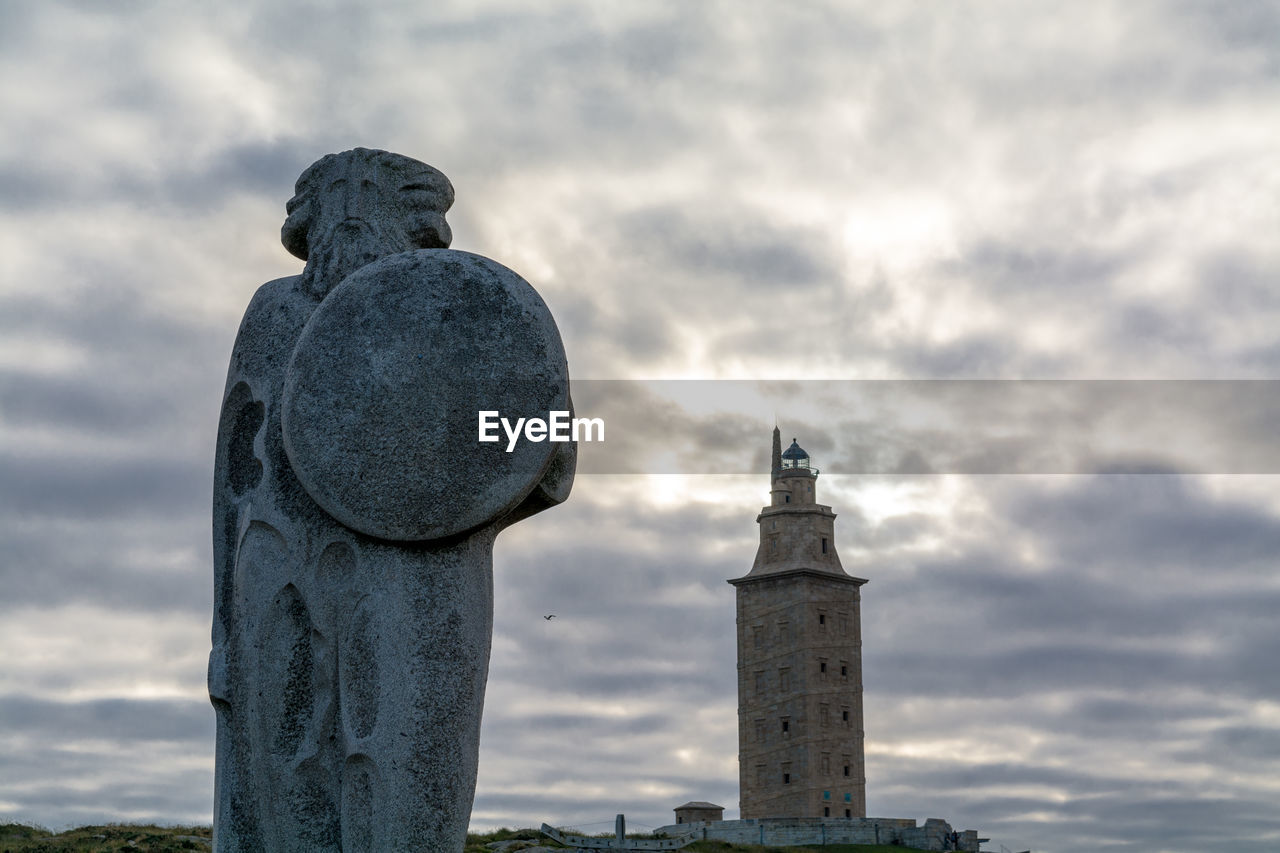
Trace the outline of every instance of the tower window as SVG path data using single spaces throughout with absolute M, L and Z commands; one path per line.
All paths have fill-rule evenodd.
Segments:
M 819 707 L 819 713 L 820 725 L 825 728 L 829 722 L 829 706 L 823 702 Z
M 851 816 L 851 810 L 849 809 L 845 809 L 845 818 L 850 818 Z
M 785 718 L 781 720 L 781 732 L 785 735 L 789 733 L 789 720 Z
M 829 753 L 821 753 L 821 772 L 824 776 L 830 774 L 830 759 L 831 757 Z M 829 799 L 829 791 L 824 791 L 824 799 Z
M 821 660 L 819 664 L 819 673 L 825 676 L 827 672 L 827 663 L 825 660 Z
M 843 768 L 843 775 L 848 778 L 851 774 L 850 771 L 850 767 L 847 763 Z
M 828 541 L 825 537 L 821 539 L 821 554 L 828 554 Z
M 849 720 L 849 711 L 846 709 L 842 709 L 842 721 L 848 724 Z
M 824 817 L 829 817 L 830 815 L 830 808 L 824 806 Z
M 791 497 L 790 495 L 786 495 L 785 497 L 784 495 L 784 502 L 786 503 L 790 503 L 791 501 Z
M 783 785 L 790 784 L 790 773 L 785 771 L 782 775 L 783 779 Z
M 848 666 L 846 662 L 842 662 L 840 669 L 840 675 L 843 677 L 847 677 L 848 673 Z

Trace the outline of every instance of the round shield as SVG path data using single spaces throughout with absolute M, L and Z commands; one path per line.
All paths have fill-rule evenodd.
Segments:
M 294 348 L 283 388 L 282 421 L 285 450 L 301 484 L 316 502 L 341 523 L 372 536 L 395 541 L 424 541 L 461 533 L 497 519 L 519 504 L 540 480 L 558 446 L 542 429 L 526 429 L 530 418 L 550 422 L 552 413 L 568 411 L 568 370 L 562 344 L 549 310 L 533 288 L 513 271 L 487 258 L 453 249 L 427 249 L 387 256 L 353 273 L 328 294 L 306 324 Z M 491 426 L 486 433 L 496 441 L 480 441 L 481 412 Z

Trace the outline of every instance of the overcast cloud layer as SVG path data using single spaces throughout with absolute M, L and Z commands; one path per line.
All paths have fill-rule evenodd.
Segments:
M 455 183 L 454 247 L 490 256 L 526 276 L 553 309 L 576 379 L 826 380 L 1278 380 L 1280 368 L 1280 6 L 1270 2 L 696 3 L 371 3 L 342 10 L 274 0 L 200 8 L 158 3 L 16 2 L 0 4 L 0 730 L 0 817 L 55 825 L 114 820 L 210 821 L 214 717 L 203 686 L 211 617 L 210 499 L 214 432 L 231 343 L 256 285 L 301 269 L 277 242 L 285 201 L 300 170 L 322 154 L 359 145 L 396 150 L 436 165 Z M 1046 399 L 987 408 L 945 382 L 953 420 L 939 427 L 928 406 L 906 413 L 786 390 L 787 407 L 731 394 L 667 395 L 615 430 L 608 448 L 690 472 L 689 460 L 725 459 L 750 476 L 581 476 L 568 503 L 502 534 L 495 553 L 496 624 L 474 825 L 595 824 L 661 825 L 689 798 L 737 807 L 733 589 L 723 582 L 751 567 L 773 418 L 812 452 L 823 474 L 819 499 L 834 506 L 845 569 L 870 581 L 863 592 L 869 814 L 946 819 L 1012 848 L 1042 851 L 1264 851 L 1280 846 L 1280 572 L 1280 484 L 1267 467 L 1178 464 L 1179 454 L 1231 456 L 1232 440 L 1204 449 L 1196 436 L 1236 436 L 1247 454 L 1276 455 L 1270 387 L 1182 421 L 1180 403 L 1080 429 L 1117 440 L 1083 454 L 1099 476 L 961 476 L 934 471 L 1040 471 L 1039 431 L 1077 435 Z M 981 442 L 956 427 L 970 418 L 983 426 Z

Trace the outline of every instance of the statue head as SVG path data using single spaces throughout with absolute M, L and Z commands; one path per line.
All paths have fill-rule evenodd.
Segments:
M 320 298 L 351 272 L 381 257 L 418 248 L 448 248 L 452 233 L 444 217 L 454 200 L 453 186 L 441 172 L 422 162 L 382 150 L 357 148 L 340 153 L 327 155 L 308 167 L 297 180 L 294 197 L 285 205 L 288 215 L 280 233 L 283 245 L 292 254 L 308 262 L 303 274 L 303 287 Z

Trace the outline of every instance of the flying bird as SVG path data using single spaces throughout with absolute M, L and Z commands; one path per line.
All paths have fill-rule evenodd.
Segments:
M 556 618 L 556 614 L 552 614 L 544 616 L 544 619 L 549 621 L 550 620 Z

